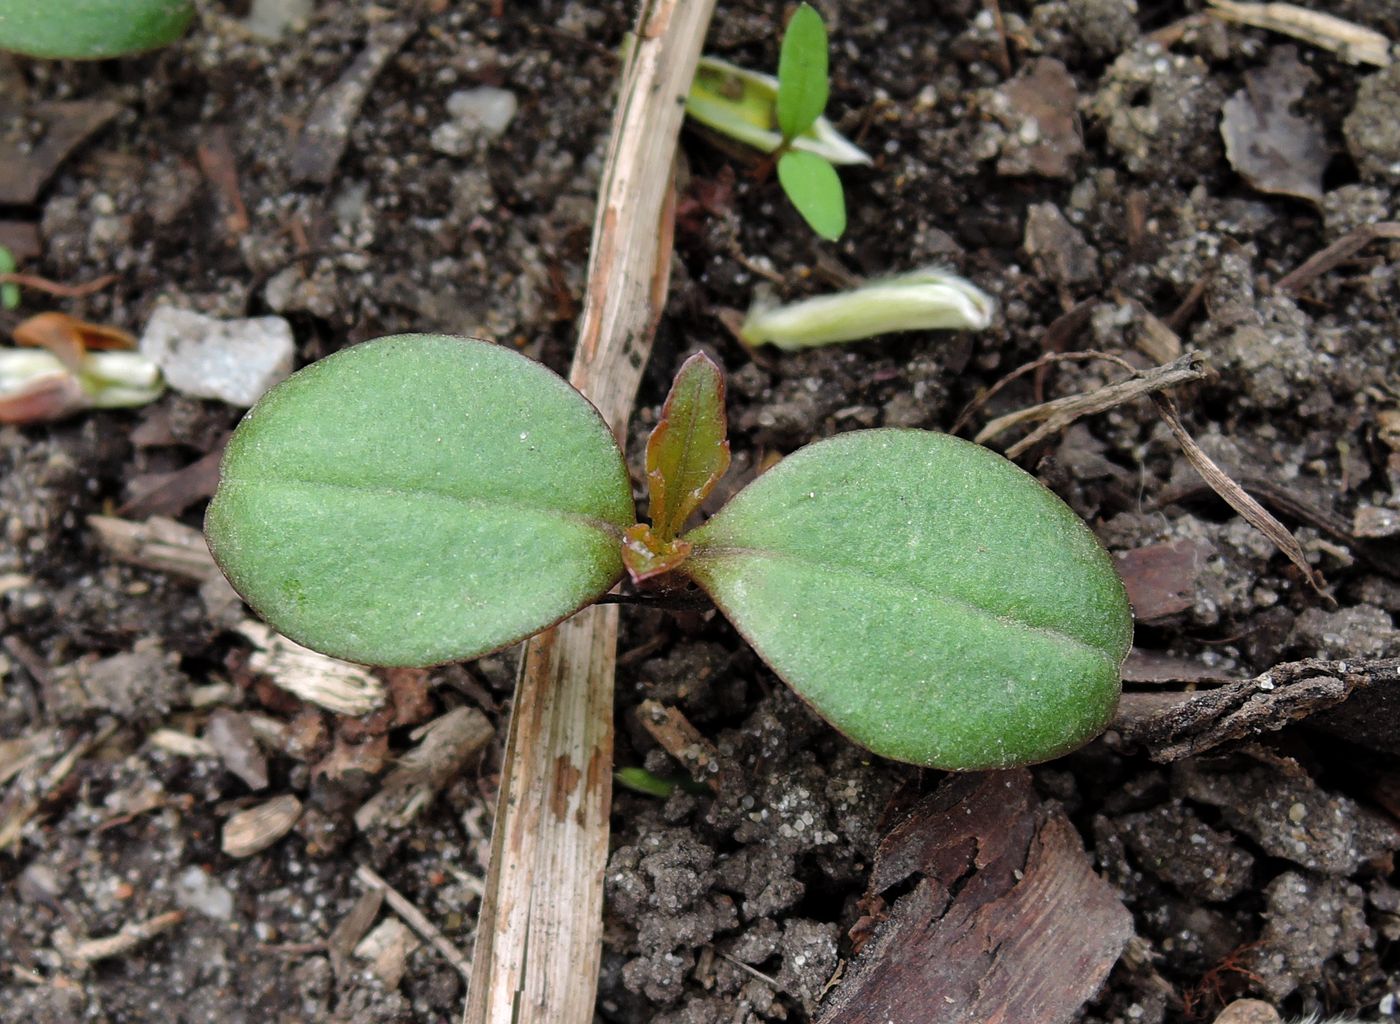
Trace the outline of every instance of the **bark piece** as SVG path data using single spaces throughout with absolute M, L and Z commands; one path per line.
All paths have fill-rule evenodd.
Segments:
M 1079 838 L 1061 810 L 1040 801 L 1025 770 L 1015 771 L 954 776 L 923 800 L 882 840 L 873 870 L 866 904 L 877 906 L 892 889 L 913 884 L 875 929 L 826 1005 L 820 1024 L 963 1024 L 968 1021 L 1026 1020 L 1046 1024 L 1068 1021 L 1100 986 L 1132 935 L 1132 918 L 1110 886 L 1095 874 Z
M 230 856 L 239 858 L 251 856 L 271 846 L 291 831 L 302 813 L 302 804 L 296 797 L 289 794 L 277 797 L 239 812 L 228 819 L 224 827 L 222 837 L 222 851 Z
M 1278 730 L 1287 725 L 1343 703 L 1356 690 L 1383 685 L 1393 688 L 1400 683 L 1400 658 L 1353 661 L 1306 660 L 1282 664 L 1261 675 L 1207 691 L 1125 693 L 1111 727 L 1126 742 L 1142 747 L 1154 761 L 1168 763 L 1230 743 Z
M 0 205 L 27 205 L 35 202 L 48 180 L 68 156 L 85 140 L 104 126 L 123 109 L 119 104 L 107 101 L 79 100 L 38 104 L 28 114 L 46 123 L 46 130 L 41 140 L 25 152 L 16 147 L 6 146 L 6 158 L 0 161 Z
M 1174 542 L 1154 544 L 1115 555 L 1118 570 L 1124 581 L 1136 621 L 1140 623 L 1156 622 L 1189 610 L 1195 602 L 1198 574 L 1214 551 L 1207 542 L 1182 539 Z

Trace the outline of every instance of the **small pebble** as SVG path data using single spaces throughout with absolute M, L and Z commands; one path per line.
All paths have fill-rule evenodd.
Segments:
M 239 407 L 252 406 L 269 387 L 291 374 L 294 346 L 291 327 L 284 318 L 272 316 L 248 319 L 223 320 L 164 305 L 153 313 L 139 342 L 140 352 L 158 365 L 172 389 L 197 397 L 218 399 Z
M 506 90 L 487 86 L 454 92 L 447 98 L 446 107 L 451 120 L 437 127 L 431 134 L 430 143 L 436 151 L 453 156 L 461 156 L 470 153 L 476 136 L 490 140 L 499 137 L 511 123 L 518 109 L 518 102 L 514 94 Z

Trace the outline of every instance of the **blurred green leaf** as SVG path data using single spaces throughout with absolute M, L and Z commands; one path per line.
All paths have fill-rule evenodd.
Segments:
M 614 771 L 614 779 L 620 786 L 642 794 L 664 799 L 669 797 L 676 787 L 676 782 L 658 777 L 641 767 L 626 767 Z
M 307 647 L 350 660 L 387 665 L 422 665 L 467 659 L 521 640 L 605 594 L 621 577 L 620 539 L 634 518 L 629 476 L 610 430 L 587 401 L 554 373 L 510 350 L 473 339 L 407 334 L 358 345 L 307 367 L 268 393 L 240 424 L 226 451 L 219 488 L 209 508 L 205 528 L 213 555 L 237 590 L 271 625 Z
M 36 57 L 71 59 L 100 59 L 138 53 L 169 45 L 181 36 L 195 16 L 194 0 L 0 0 L 0 48 Z
M 18 285 L 11 283 L 0 284 L 0 307 L 8 310 L 12 310 L 18 307 L 20 300 L 20 291 Z M 0 274 L 11 274 L 16 272 L 17 264 L 11 251 L 6 246 L 0 246 Z
M 800 150 L 790 150 L 779 158 L 777 168 L 780 183 L 784 191 L 802 216 L 817 234 L 828 241 L 835 241 L 844 233 L 846 222 L 844 195 L 839 176 L 831 163 L 821 157 Z
M 1125 591 L 1109 557 L 1080 518 L 1035 479 L 987 449 L 947 435 L 921 431 L 885 429 L 849 433 L 810 445 L 759 477 L 708 522 L 685 536 L 694 548 L 682 571 L 698 582 L 771 667 L 836 728 L 879 755 L 912 763 L 954 770 L 988 769 L 1047 760 L 1082 745 L 1104 728 L 1118 702 L 1120 665 L 1131 643 L 1132 623 Z
M 803 3 L 797 8 L 789 22 L 782 40 L 778 70 L 778 92 L 776 106 L 779 130 L 788 141 L 806 131 L 824 111 L 828 98 L 828 43 L 826 30 L 819 14 L 810 5 Z

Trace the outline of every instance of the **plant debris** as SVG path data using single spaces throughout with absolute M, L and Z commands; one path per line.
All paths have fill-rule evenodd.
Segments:
M 1317 79 L 1315 74 L 1298 60 L 1294 47 L 1277 47 L 1265 67 L 1252 69 L 1245 74 L 1245 87 L 1225 101 L 1221 126 L 1227 157 L 1234 168 L 1257 190 L 1320 202 L 1323 196 L 1323 176 L 1330 159 L 1325 132 L 1317 122 L 1290 112 L 1290 108 Z
M 1132 934 L 1131 918 L 1109 885 L 1096 875 L 1072 827 L 1061 811 L 1038 800 L 1026 772 L 1016 771 L 954 777 L 919 803 L 881 840 L 865 901 L 874 930 L 823 1007 L 820 1024 L 921 1024 L 1019 1018 L 1050 1024 L 1068 1022 L 1106 976 Z M 884 910 L 884 893 L 905 891 Z

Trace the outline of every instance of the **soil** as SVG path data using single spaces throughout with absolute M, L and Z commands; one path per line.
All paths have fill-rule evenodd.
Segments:
M 1053 349 L 1114 351 L 1145 367 L 1174 355 L 1163 333 L 1206 355 L 1210 379 L 1177 395 L 1188 430 L 1221 466 L 1278 512 L 1325 583 L 1322 594 L 1262 535 L 1201 485 L 1152 402 L 1137 401 L 1085 419 L 1021 457 L 1124 559 L 1138 609 L 1137 648 L 1177 671 L 1128 684 L 1133 692 L 1202 689 L 1305 657 L 1374 661 L 1400 655 L 1397 515 L 1400 511 L 1400 243 L 1376 238 L 1293 290 L 1277 282 L 1329 243 L 1400 213 L 1400 72 L 1350 64 L 1315 45 L 1203 18 L 1171 32 L 1202 5 L 1134 0 L 1002 2 L 1006 50 L 988 7 L 974 0 L 818 2 L 832 29 L 832 116 L 876 161 L 844 172 L 851 227 L 836 246 L 808 232 L 755 160 L 688 130 L 671 294 L 630 436 L 638 454 L 672 373 L 689 352 L 703 348 L 728 368 L 734 462 L 724 494 L 802 443 L 860 426 L 950 428 L 965 405 L 1005 374 Z M 206 486 L 189 467 L 216 450 L 241 410 L 170 392 L 152 405 L 0 430 L 0 832 L 1 1021 L 452 1021 L 461 1015 L 464 979 L 442 955 L 365 902 L 357 867 L 374 869 L 469 954 L 513 682 L 513 653 L 428 673 L 388 673 L 389 706 L 360 718 L 332 715 L 267 684 L 232 609 L 183 574 L 131 565 L 98 539 L 90 515 L 163 513 L 198 528 Z M 250 34 L 238 0 L 211 0 L 184 41 L 145 57 L 83 65 L 0 59 L 2 151 L 20 167 L 77 101 L 111 103 L 110 113 L 0 209 L 0 230 L 27 270 L 68 285 L 115 273 L 113 285 L 74 300 L 29 291 L 5 324 L 51 307 L 138 333 L 159 302 L 222 317 L 280 314 L 292 324 L 299 365 L 373 336 L 412 331 L 467 333 L 517 347 L 559 370 L 568 365 L 620 45 L 633 13 L 622 3 L 322 2 L 277 40 Z M 673 778 L 684 773 L 638 720 L 644 699 L 680 710 L 729 767 L 718 790 L 616 794 L 598 1020 L 666 1024 L 815 1020 L 832 977 L 851 959 L 872 863 L 893 815 L 939 784 L 935 774 L 873 759 L 835 734 L 780 685 L 720 617 L 639 610 L 625 615 L 617 693 L 618 763 Z M 1364 712 L 1296 723 L 1165 765 L 1115 733 L 1032 774 L 1040 798 L 1062 808 L 1131 914 L 1135 938 L 1079 1021 L 1148 1023 L 1213 1018 L 1228 999 L 1251 994 L 1294 1016 L 1319 1010 L 1388 1019 L 1400 1013 L 1400 782 L 1394 693 L 1375 694 Z M 933 262 L 964 273 L 999 301 L 997 321 L 981 334 L 917 333 L 796 354 L 748 353 L 722 325 L 763 287 L 791 299 Z M 1227 158 L 1220 116 L 1253 70 L 1296 60 L 1307 83 L 1283 123 L 1324 147 L 1316 200 L 1269 192 Z M 358 827 L 355 814 L 417 739 L 413 727 L 461 707 L 482 712 L 495 738 L 433 783 L 419 813 Z M 776 4 L 720 2 L 706 51 L 760 70 L 776 66 Z M 1039 400 L 1093 390 L 1123 375 L 1112 363 L 1063 362 L 997 392 L 972 426 Z M 243 858 L 220 848 L 231 815 L 288 795 L 301 811 L 292 832 Z M 1333 0 L 1309 5 L 1400 40 L 1400 4 Z M 481 86 L 510 92 L 517 110 L 501 133 L 469 119 Z M 108 956 L 73 948 L 174 911 L 183 915 Z

